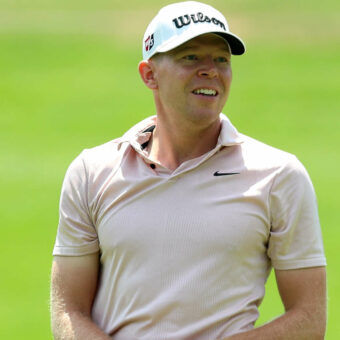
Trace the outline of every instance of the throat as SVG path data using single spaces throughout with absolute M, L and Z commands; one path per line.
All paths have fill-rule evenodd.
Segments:
M 147 148 L 149 159 L 160 164 L 165 167 L 173 171 L 186 161 L 199 157 L 215 148 L 220 130 L 220 124 L 215 130 L 203 131 L 190 134 L 188 130 L 186 133 L 180 133 L 181 129 L 171 132 L 167 130 L 165 134 L 163 131 L 161 126 L 157 126 L 153 132 L 152 136 L 149 141 Z

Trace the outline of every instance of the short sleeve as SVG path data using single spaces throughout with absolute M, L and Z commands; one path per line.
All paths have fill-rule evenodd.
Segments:
M 307 172 L 301 163 L 293 156 L 290 161 L 281 169 L 275 178 L 271 189 L 270 198 L 271 224 L 271 230 L 268 248 L 268 255 L 272 262 L 273 267 L 280 270 L 293 269 L 326 265 L 320 225 L 319 221 L 316 197 L 312 183 Z
M 90 216 L 88 206 L 88 180 L 85 166 L 81 153 L 70 165 L 66 173 L 62 187 L 60 200 L 59 213 L 59 222 L 56 239 L 53 251 L 53 255 L 70 256 L 78 256 L 90 254 L 99 251 L 99 245 L 97 233 Z

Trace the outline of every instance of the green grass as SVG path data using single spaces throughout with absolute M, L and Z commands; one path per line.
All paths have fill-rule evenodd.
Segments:
M 2 228 L 0 253 L 2 270 L 1 281 L 0 338 L 5 339 L 50 339 L 48 304 L 50 264 L 58 217 L 58 204 L 60 188 L 66 168 L 70 162 L 83 148 L 97 145 L 120 135 L 134 123 L 155 112 L 151 92 L 146 89 L 139 78 L 137 67 L 140 57 L 140 42 L 145 25 L 163 1 L 150 1 L 143 7 L 141 2 L 131 1 L 144 14 L 140 16 L 128 10 L 128 3 L 107 1 L 37 1 L 1 1 L 0 14 L 5 19 L 9 16 L 21 18 L 15 23 L 4 20 L 0 22 L 0 183 L 1 187 L 0 210 Z M 313 180 L 317 192 L 328 264 L 329 310 L 328 340 L 337 340 L 340 333 L 340 325 L 337 321 L 340 298 L 338 243 L 340 239 L 338 209 L 340 201 L 336 190 L 340 184 L 338 170 L 340 165 L 338 128 L 340 123 L 338 98 L 340 49 L 334 40 L 340 33 L 334 29 L 335 10 L 339 8 L 338 2 L 328 1 L 321 6 L 317 1 L 309 1 L 303 11 L 301 3 L 289 2 L 241 1 L 210 1 L 232 14 L 234 30 L 242 32 L 248 48 L 247 55 L 233 58 L 234 79 L 230 98 L 224 111 L 241 131 L 263 141 L 296 154 L 306 166 Z M 271 276 L 267 286 L 267 295 L 262 306 L 259 324 L 271 319 L 283 310 Z M 111 13 L 124 24 L 124 31 L 117 31 L 104 14 Z M 316 21 L 318 30 L 311 35 L 311 28 Z M 289 18 L 293 29 L 285 30 Z M 29 15 L 23 15 L 27 9 L 33 10 Z M 127 25 L 131 16 L 136 20 Z M 329 39 L 322 34 L 329 31 Z M 36 10 L 45 10 L 38 16 Z

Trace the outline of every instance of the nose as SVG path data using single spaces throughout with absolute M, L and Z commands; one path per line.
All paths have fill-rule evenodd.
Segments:
M 205 58 L 202 62 L 198 71 L 198 75 L 201 77 L 208 78 L 213 78 L 217 76 L 217 69 L 215 63 L 213 59 L 209 57 L 210 58 Z

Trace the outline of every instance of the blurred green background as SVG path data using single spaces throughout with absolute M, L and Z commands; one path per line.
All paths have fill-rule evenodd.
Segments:
M 65 171 L 71 161 L 82 149 L 103 143 L 120 135 L 139 120 L 155 112 L 151 92 L 144 87 L 137 72 L 137 65 L 141 57 L 141 43 L 145 27 L 160 7 L 169 2 L 159 0 L 131 1 L 85 0 L 0 0 L 0 214 L 1 220 L 0 339 L 51 339 L 49 320 L 49 284 L 51 257 L 58 219 L 58 205 L 60 189 Z M 338 308 L 340 301 L 340 258 L 337 252 L 340 239 L 339 219 L 340 159 L 339 151 L 340 141 L 339 89 L 340 31 L 339 22 L 340 4 L 339 0 L 317 1 L 212 0 L 206 2 L 215 6 L 225 14 L 233 31 L 241 36 L 248 46 L 245 56 L 233 58 L 234 79 L 230 98 L 224 110 L 241 132 L 297 155 L 307 168 L 314 183 L 317 194 L 328 265 L 329 313 L 327 340 L 340 339 L 340 328 Z M 275 317 L 282 309 L 272 276 L 267 285 L 267 295 L 261 307 L 260 324 Z

